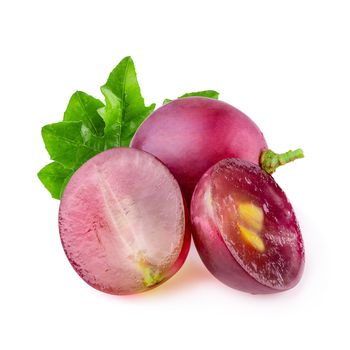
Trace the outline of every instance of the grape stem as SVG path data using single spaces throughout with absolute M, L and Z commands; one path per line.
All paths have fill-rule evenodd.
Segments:
M 267 172 L 267 173 L 272 174 L 279 166 L 283 165 L 300 158 L 304 158 L 304 153 L 302 149 L 297 149 L 293 151 L 291 150 L 280 154 L 276 153 L 271 150 L 266 150 L 262 152 L 260 159 L 260 164 L 261 168 Z

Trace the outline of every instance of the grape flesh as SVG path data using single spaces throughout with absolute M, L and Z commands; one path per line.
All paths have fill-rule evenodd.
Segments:
M 189 97 L 172 101 L 158 109 L 149 116 L 140 127 L 131 141 L 131 146 L 148 152 L 154 155 L 168 167 L 178 181 L 189 204 L 195 186 L 205 171 L 222 159 L 233 157 L 247 160 L 259 165 L 260 153 L 268 148 L 263 135 L 255 123 L 238 109 L 224 102 L 204 97 Z
M 178 184 L 167 168 L 151 155 L 139 150 L 128 148 L 115 148 L 99 154 L 88 161 L 73 175 L 62 196 L 59 213 L 59 227 L 62 244 L 70 263 L 83 280 L 93 287 L 101 291 L 113 294 L 132 294 L 145 291 L 169 279 L 184 263 L 189 249 L 190 241 L 185 204 Z
M 204 263 L 212 274 L 224 283 L 234 288 L 255 294 L 273 293 L 286 290 L 295 286 L 301 278 L 304 264 L 304 251 L 303 242 L 299 226 L 292 207 L 285 194 L 270 175 L 263 171 L 256 164 L 238 159 L 226 159 L 216 164 L 205 173 L 196 187 L 191 204 L 191 218 L 193 226 L 193 238 L 198 251 Z

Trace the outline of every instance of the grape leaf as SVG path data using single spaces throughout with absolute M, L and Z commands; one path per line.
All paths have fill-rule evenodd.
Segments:
M 47 150 L 51 158 L 54 162 L 49 164 L 40 170 L 38 174 L 39 179 L 51 194 L 53 198 L 60 199 L 64 189 L 69 180 L 75 171 L 86 161 L 104 150 L 104 142 L 103 138 L 93 135 L 89 129 L 80 121 L 65 121 L 47 125 L 42 128 L 42 136 Z
M 52 162 L 47 165 L 39 171 L 38 176 L 40 180 L 51 194 L 54 199 L 60 199 L 66 182 L 72 175 L 73 171 L 64 167 L 60 164 L 56 162 Z
M 123 146 L 128 146 L 132 137 L 139 126 L 143 121 L 155 108 L 155 104 L 146 107 L 142 98 L 133 61 L 130 57 L 125 57 L 111 73 L 105 85 L 101 87 L 101 91 L 105 98 L 105 105 L 97 99 L 81 91 L 75 92 L 70 99 L 62 122 L 47 125 L 42 128 L 42 136 L 47 150 L 54 163 L 49 164 L 39 171 L 38 177 L 54 198 L 60 199 L 62 193 L 71 176 L 82 164 L 95 155 L 109 148 Z
M 101 116 L 105 118 L 106 128 L 108 124 L 113 125 L 113 129 L 118 130 L 120 134 L 119 144 L 115 146 L 129 146 L 130 141 L 139 126 L 143 121 L 155 108 L 155 104 L 146 107 L 140 89 L 137 79 L 134 64 L 131 57 L 125 57 L 110 74 L 106 83 L 100 88 L 106 99 L 106 106 L 99 110 Z
M 47 150 L 52 160 L 56 161 L 66 168 L 69 169 L 75 170 L 86 161 L 103 150 L 103 143 L 98 141 L 97 137 L 94 137 L 88 128 L 84 127 L 81 121 L 65 121 L 47 125 L 42 128 L 42 136 Z
M 97 99 L 81 91 L 76 91 L 71 97 L 64 115 L 63 121 L 82 121 L 85 126 L 96 136 L 103 136 L 105 124 L 103 120 L 97 111 L 99 108 L 103 107 L 103 103 Z
M 98 112 L 104 120 L 106 125 L 104 130 L 105 148 L 107 149 L 111 147 L 117 147 L 121 146 L 122 117 L 123 117 L 121 101 L 108 87 L 101 87 L 101 91 L 105 97 L 106 106 L 99 109 Z
M 202 91 L 194 92 L 190 93 L 186 93 L 182 95 L 179 97 L 177 98 L 183 98 L 195 96 L 201 97 L 205 97 L 214 99 L 218 99 L 219 97 L 219 93 L 213 90 L 206 90 Z M 171 99 L 166 99 L 163 101 L 163 105 L 168 103 L 172 101 Z

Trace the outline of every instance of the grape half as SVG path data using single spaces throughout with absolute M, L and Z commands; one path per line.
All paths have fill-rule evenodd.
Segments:
M 304 264 L 304 254 L 303 241 L 297 220 L 292 207 L 284 193 L 271 176 L 262 170 L 257 164 L 237 159 L 227 159 L 221 161 L 208 170 L 201 179 L 194 192 L 191 204 L 191 218 L 194 230 L 193 235 L 194 241 L 202 260 L 212 274 L 224 283 L 234 288 L 255 294 L 260 293 L 271 293 L 290 289 L 300 280 Z
M 89 284 L 99 290 L 113 294 L 131 294 L 145 291 L 163 282 L 175 274 L 185 261 L 190 246 L 190 234 L 188 229 L 186 209 L 178 183 L 166 167 L 151 155 L 139 150 L 127 148 L 115 148 L 99 154 L 88 161 L 74 174 L 64 191 L 59 210 L 59 229 L 64 250 L 75 271 Z

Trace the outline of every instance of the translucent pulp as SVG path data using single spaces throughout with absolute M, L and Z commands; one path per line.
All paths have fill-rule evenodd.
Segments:
M 212 273 L 225 283 L 235 288 L 254 293 L 270 293 L 291 288 L 299 281 L 303 270 L 304 260 L 304 248 L 299 226 L 292 207 L 284 193 L 271 176 L 252 163 L 237 159 L 226 159 L 218 163 L 206 172 L 197 186 L 191 204 L 191 215 L 194 228 L 194 239 L 199 252 L 205 264 Z
M 83 165 L 73 176 L 66 188 L 62 198 L 59 215 L 59 224 L 62 243 L 67 256 L 75 270 L 87 283 L 100 290 L 114 294 L 129 294 L 143 291 L 169 278 L 181 265 L 187 253 L 185 218 L 185 209 L 180 189 L 176 181 L 164 165 L 147 153 L 129 148 L 116 148 L 104 152 L 96 156 Z M 178 267 L 178 259 L 182 261 Z

